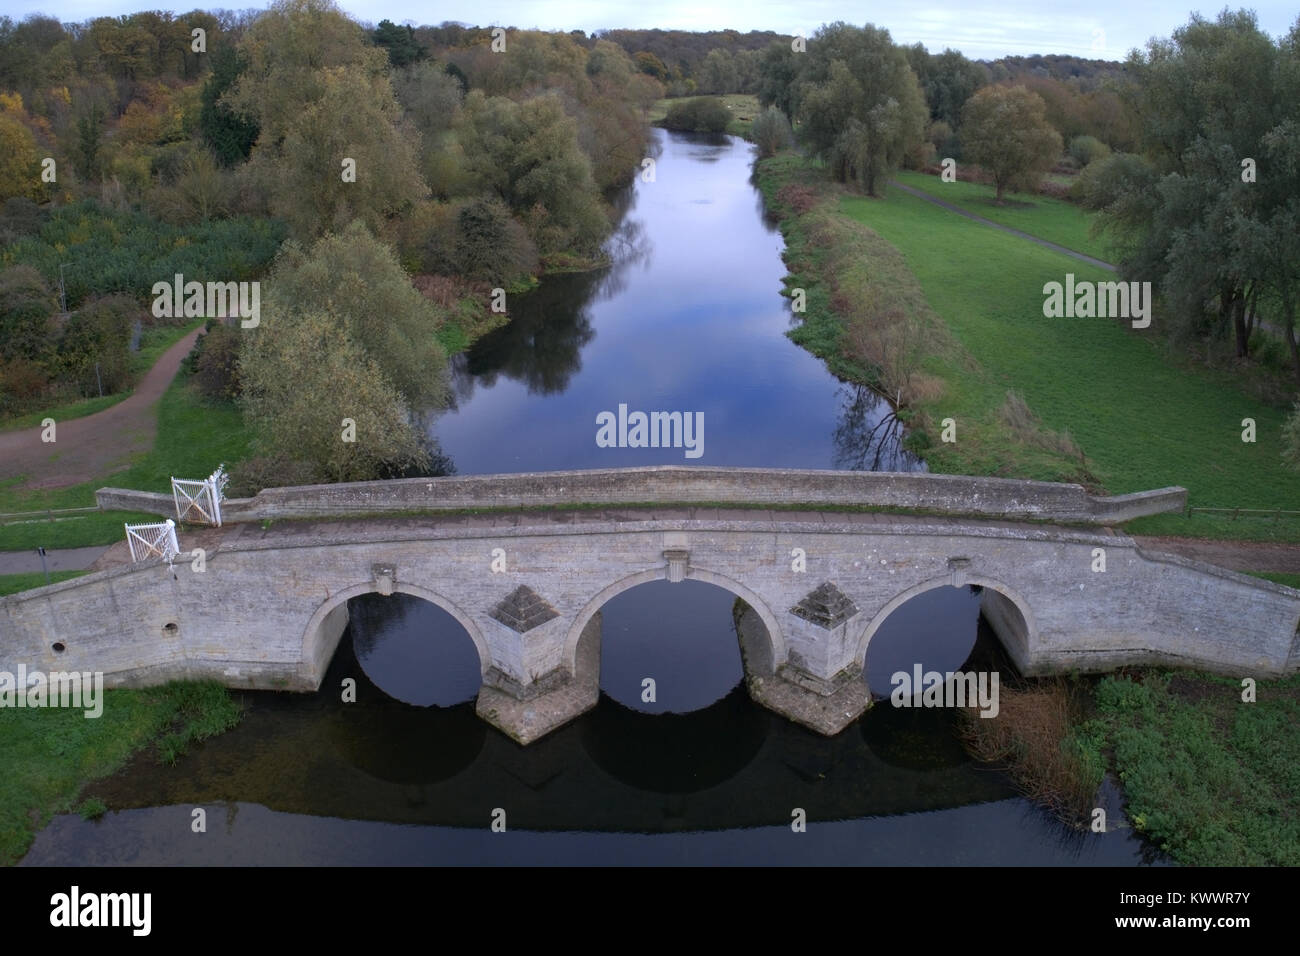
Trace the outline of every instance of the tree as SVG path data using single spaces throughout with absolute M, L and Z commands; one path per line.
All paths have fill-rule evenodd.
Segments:
M 427 57 L 427 52 L 415 37 L 414 29 L 409 26 L 401 27 L 386 19 L 381 21 L 372 36 L 376 45 L 385 49 L 393 68 L 404 67 Z
M 662 82 L 667 80 L 669 72 L 660 59 L 654 54 L 647 51 L 642 51 L 635 54 L 633 58 L 638 70 Z
M 245 115 L 237 114 L 228 106 L 221 102 L 223 96 L 236 82 L 244 67 L 236 50 L 229 46 L 223 46 L 212 53 L 212 71 L 202 90 L 199 126 L 203 138 L 212 149 L 221 165 L 232 166 L 247 159 L 258 136 L 259 128 L 255 120 Z
M 441 133 L 452 127 L 463 100 L 464 94 L 461 82 L 453 75 L 434 62 L 425 60 L 393 75 L 394 91 L 407 116 L 427 139 L 433 134 Z
M 1047 123 L 1042 99 L 1022 86 L 1006 87 L 983 88 L 968 100 L 963 112 L 962 139 L 964 156 L 990 173 L 996 187 L 996 200 L 1001 203 L 1007 187 L 1027 189 L 1035 187 L 1038 180 L 1061 156 L 1062 137 Z
M 945 122 L 952 128 L 959 131 L 963 107 L 971 96 L 988 83 L 988 75 L 985 67 L 968 59 L 957 51 L 946 49 L 942 53 L 930 58 L 930 68 L 923 86 L 931 111 L 931 118 Z
M 368 79 L 358 69 L 342 67 L 322 71 L 320 97 L 304 107 L 289 127 L 280 147 L 261 150 L 255 158 L 274 214 L 287 220 L 295 237 L 307 240 L 359 218 L 375 231 L 428 193 L 418 170 L 414 139 L 396 126 L 400 111 L 386 78 Z
M 510 216 L 509 210 L 498 198 L 476 199 L 462 207 L 457 218 L 457 239 L 455 253 L 457 272 L 466 278 L 491 282 L 498 285 L 507 285 L 522 275 L 528 274 L 536 265 L 536 251 L 522 226 Z
M 60 331 L 57 349 L 57 361 L 60 379 L 73 385 L 85 396 L 95 396 L 101 386 L 106 394 L 120 391 L 130 386 L 129 344 L 139 307 L 131 296 L 117 295 L 91 301 L 71 316 Z
M 789 122 L 784 113 L 774 106 L 770 106 L 754 119 L 752 126 L 752 138 L 759 148 L 760 157 L 768 157 L 783 149 L 793 146 L 794 138 Z
M 735 92 L 739 89 L 739 75 L 734 58 L 730 52 L 721 48 L 711 50 L 702 63 L 698 80 L 701 92 L 719 94 Z
M 1297 401 L 1283 427 L 1282 443 L 1283 447 L 1282 458 L 1294 469 L 1300 473 L 1300 401 Z
M 774 106 L 787 116 L 791 116 L 795 81 L 797 77 L 796 55 L 788 42 L 777 41 L 769 45 L 761 54 L 758 66 L 757 88 L 759 103 L 764 106 Z
M 98 100 L 93 100 L 89 106 L 78 118 L 75 161 L 78 170 L 85 179 L 93 181 L 98 180 L 100 175 L 100 144 L 102 133 L 103 113 Z
M 363 30 L 343 14 L 332 0 L 276 0 L 269 9 L 255 20 L 241 39 L 238 48 L 245 66 L 222 100 L 233 112 L 250 117 L 260 125 L 259 146 L 277 148 L 309 104 L 318 102 L 325 93 L 330 69 L 353 67 L 367 80 L 374 80 L 376 89 L 387 83 L 388 59 L 386 52 L 372 45 Z
M 282 312 L 283 303 L 264 311 L 262 323 L 250 335 L 240 356 L 239 369 L 245 415 L 254 434 L 255 451 L 273 460 L 301 462 L 313 481 L 357 481 L 378 478 L 390 470 L 410 468 L 428 461 L 399 393 L 386 379 L 376 359 L 357 343 L 331 312 L 310 307 L 289 317 Z
M 1300 143 L 1300 124 L 1294 108 L 1300 93 L 1300 21 L 1279 45 L 1260 29 L 1252 13 L 1223 11 L 1214 22 L 1195 15 L 1168 40 L 1152 40 L 1145 54 L 1133 53 L 1128 64 L 1137 81 L 1132 92 L 1134 110 L 1140 121 L 1141 157 L 1115 156 L 1089 167 L 1085 202 L 1101 211 L 1101 221 L 1125 240 L 1122 276 L 1157 283 L 1170 306 L 1171 331 L 1182 337 L 1232 336 L 1236 358 L 1246 359 L 1261 309 L 1271 309 L 1274 323 L 1284 330 L 1300 377 L 1300 350 L 1294 345 L 1297 289 L 1294 201 L 1300 185 L 1295 156 Z M 1259 166 L 1248 182 L 1243 165 Z
M 57 302 L 46 281 L 36 269 L 28 265 L 13 265 L 0 272 L 0 357 L 7 359 L 22 358 L 43 361 L 50 349 L 49 333 L 51 320 L 57 309 Z
M 827 161 L 837 180 L 856 179 L 874 196 L 891 170 L 896 168 L 908 150 L 922 141 L 927 113 L 920 87 L 903 50 L 893 44 L 888 31 L 869 25 L 861 29 L 839 22 L 822 27 L 808 43 L 808 52 L 802 54 L 792 98 L 794 113 L 800 120 L 812 153 Z
M 271 310 L 273 321 L 261 323 L 271 330 L 294 323 L 298 314 L 307 311 L 330 316 L 346 334 L 347 338 L 370 357 L 409 408 L 440 407 L 446 395 L 446 356 L 436 336 L 446 317 L 412 285 L 392 250 L 356 221 L 341 232 L 323 237 L 308 248 L 295 241 L 286 242 L 266 283 L 267 291 L 263 311 Z
M 564 250 L 595 255 L 609 225 L 600 205 L 589 159 L 578 146 L 576 122 L 566 115 L 558 95 L 548 94 L 517 103 L 504 97 L 488 97 L 474 89 L 466 99 L 458 130 L 467 170 L 479 190 L 491 190 L 519 216 L 542 255 Z
M 0 112 L 0 201 L 15 197 L 36 197 L 40 194 L 39 161 L 35 140 L 30 130 L 15 116 L 7 112 Z

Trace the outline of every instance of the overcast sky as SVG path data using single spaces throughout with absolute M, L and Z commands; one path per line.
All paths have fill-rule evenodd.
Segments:
M 357 20 L 375 22 L 385 18 L 417 25 L 453 20 L 476 24 L 592 31 L 606 28 L 755 29 L 808 35 L 823 23 L 841 19 L 858 25 L 869 22 L 889 29 L 897 43 L 923 43 L 934 52 L 950 46 L 973 58 L 991 58 L 1009 54 L 1060 53 L 1121 60 L 1131 48 L 1144 46 L 1150 37 L 1168 37 L 1195 10 L 1212 19 L 1225 3 L 1190 0 L 1027 0 L 918 0 L 884 3 L 855 0 L 740 0 L 726 5 L 687 0 L 369 0 L 340 0 L 340 6 Z M 18 18 L 37 12 L 69 21 L 155 9 L 171 10 L 264 8 L 268 3 L 233 0 L 176 4 L 165 0 L 0 0 L 0 12 Z M 1257 12 L 1261 27 L 1275 37 L 1287 32 L 1300 10 L 1295 0 L 1266 0 L 1248 6 Z

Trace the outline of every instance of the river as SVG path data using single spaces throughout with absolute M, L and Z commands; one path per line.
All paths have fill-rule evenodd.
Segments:
M 700 582 L 658 582 L 619 594 L 602 609 L 601 701 L 593 711 L 524 749 L 474 716 L 480 662 L 467 635 L 446 612 L 409 596 L 354 598 L 349 626 L 319 694 L 245 693 L 245 721 L 167 768 L 147 753 L 87 790 L 111 808 L 99 822 L 60 814 L 38 835 L 23 864 L 277 864 L 674 863 L 1130 865 L 1164 862 L 1126 828 L 1102 834 L 1074 832 L 1020 796 L 1006 775 L 967 756 L 952 711 L 875 707 L 836 738 L 822 738 L 750 702 L 744 688 L 730 593 Z M 461 475 L 663 464 L 909 470 L 924 467 L 900 448 L 898 423 L 871 391 L 841 383 L 783 334 L 795 319 L 782 295 L 782 241 L 751 181 L 753 149 L 741 140 L 656 132 L 656 176 L 629 189 L 609 269 L 546 278 L 537 290 L 508 299 L 511 321 L 453 361 L 454 406 L 428 424 L 444 455 Z M 997 641 L 980 618 L 978 596 L 965 588 L 930 591 L 899 607 L 873 639 L 866 669 L 874 694 L 887 697 L 893 670 L 1007 668 Z M 601 447 L 596 418 L 627 410 L 683 412 L 704 423 L 697 457 L 684 447 Z M 357 681 L 357 702 L 343 703 L 339 689 L 349 676 Z M 194 809 L 206 811 L 206 833 L 193 833 Z M 655 679 L 654 700 L 644 697 L 645 677 Z M 1104 799 L 1114 822 L 1119 812 L 1111 792 Z

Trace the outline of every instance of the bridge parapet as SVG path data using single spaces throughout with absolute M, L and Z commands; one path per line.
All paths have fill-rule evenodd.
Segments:
M 265 489 L 252 498 L 223 501 L 223 518 L 231 523 L 290 518 L 331 518 L 456 510 L 541 508 L 580 505 L 724 505 L 842 509 L 866 508 L 1071 524 L 1112 525 L 1154 514 L 1182 511 L 1186 506 L 1187 490 L 1174 487 L 1114 496 L 1093 496 L 1081 485 L 953 475 L 754 468 L 706 468 L 687 466 L 655 466 L 636 468 L 391 480 Z M 96 492 L 101 508 L 164 513 L 171 507 L 170 496 L 107 487 Z

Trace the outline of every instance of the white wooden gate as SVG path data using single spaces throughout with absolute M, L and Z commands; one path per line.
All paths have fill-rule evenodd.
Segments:
M 199 481 L 171 478 L 175 506 L 178 520 L 199 524 L 207 524 L 218 527 L 222 524 L 220 507 L 228 477 L 224 472 L 224 465 L 220 465 L 207 479 Z
M 175 530 L 175 522 L 169 518 L 164 523 L 133 525 L 125 524 L 126 535 L 131 552 L 133 562 L 139 562 L 154 557 L 161 557 L 169 562 L 179 551 Z

